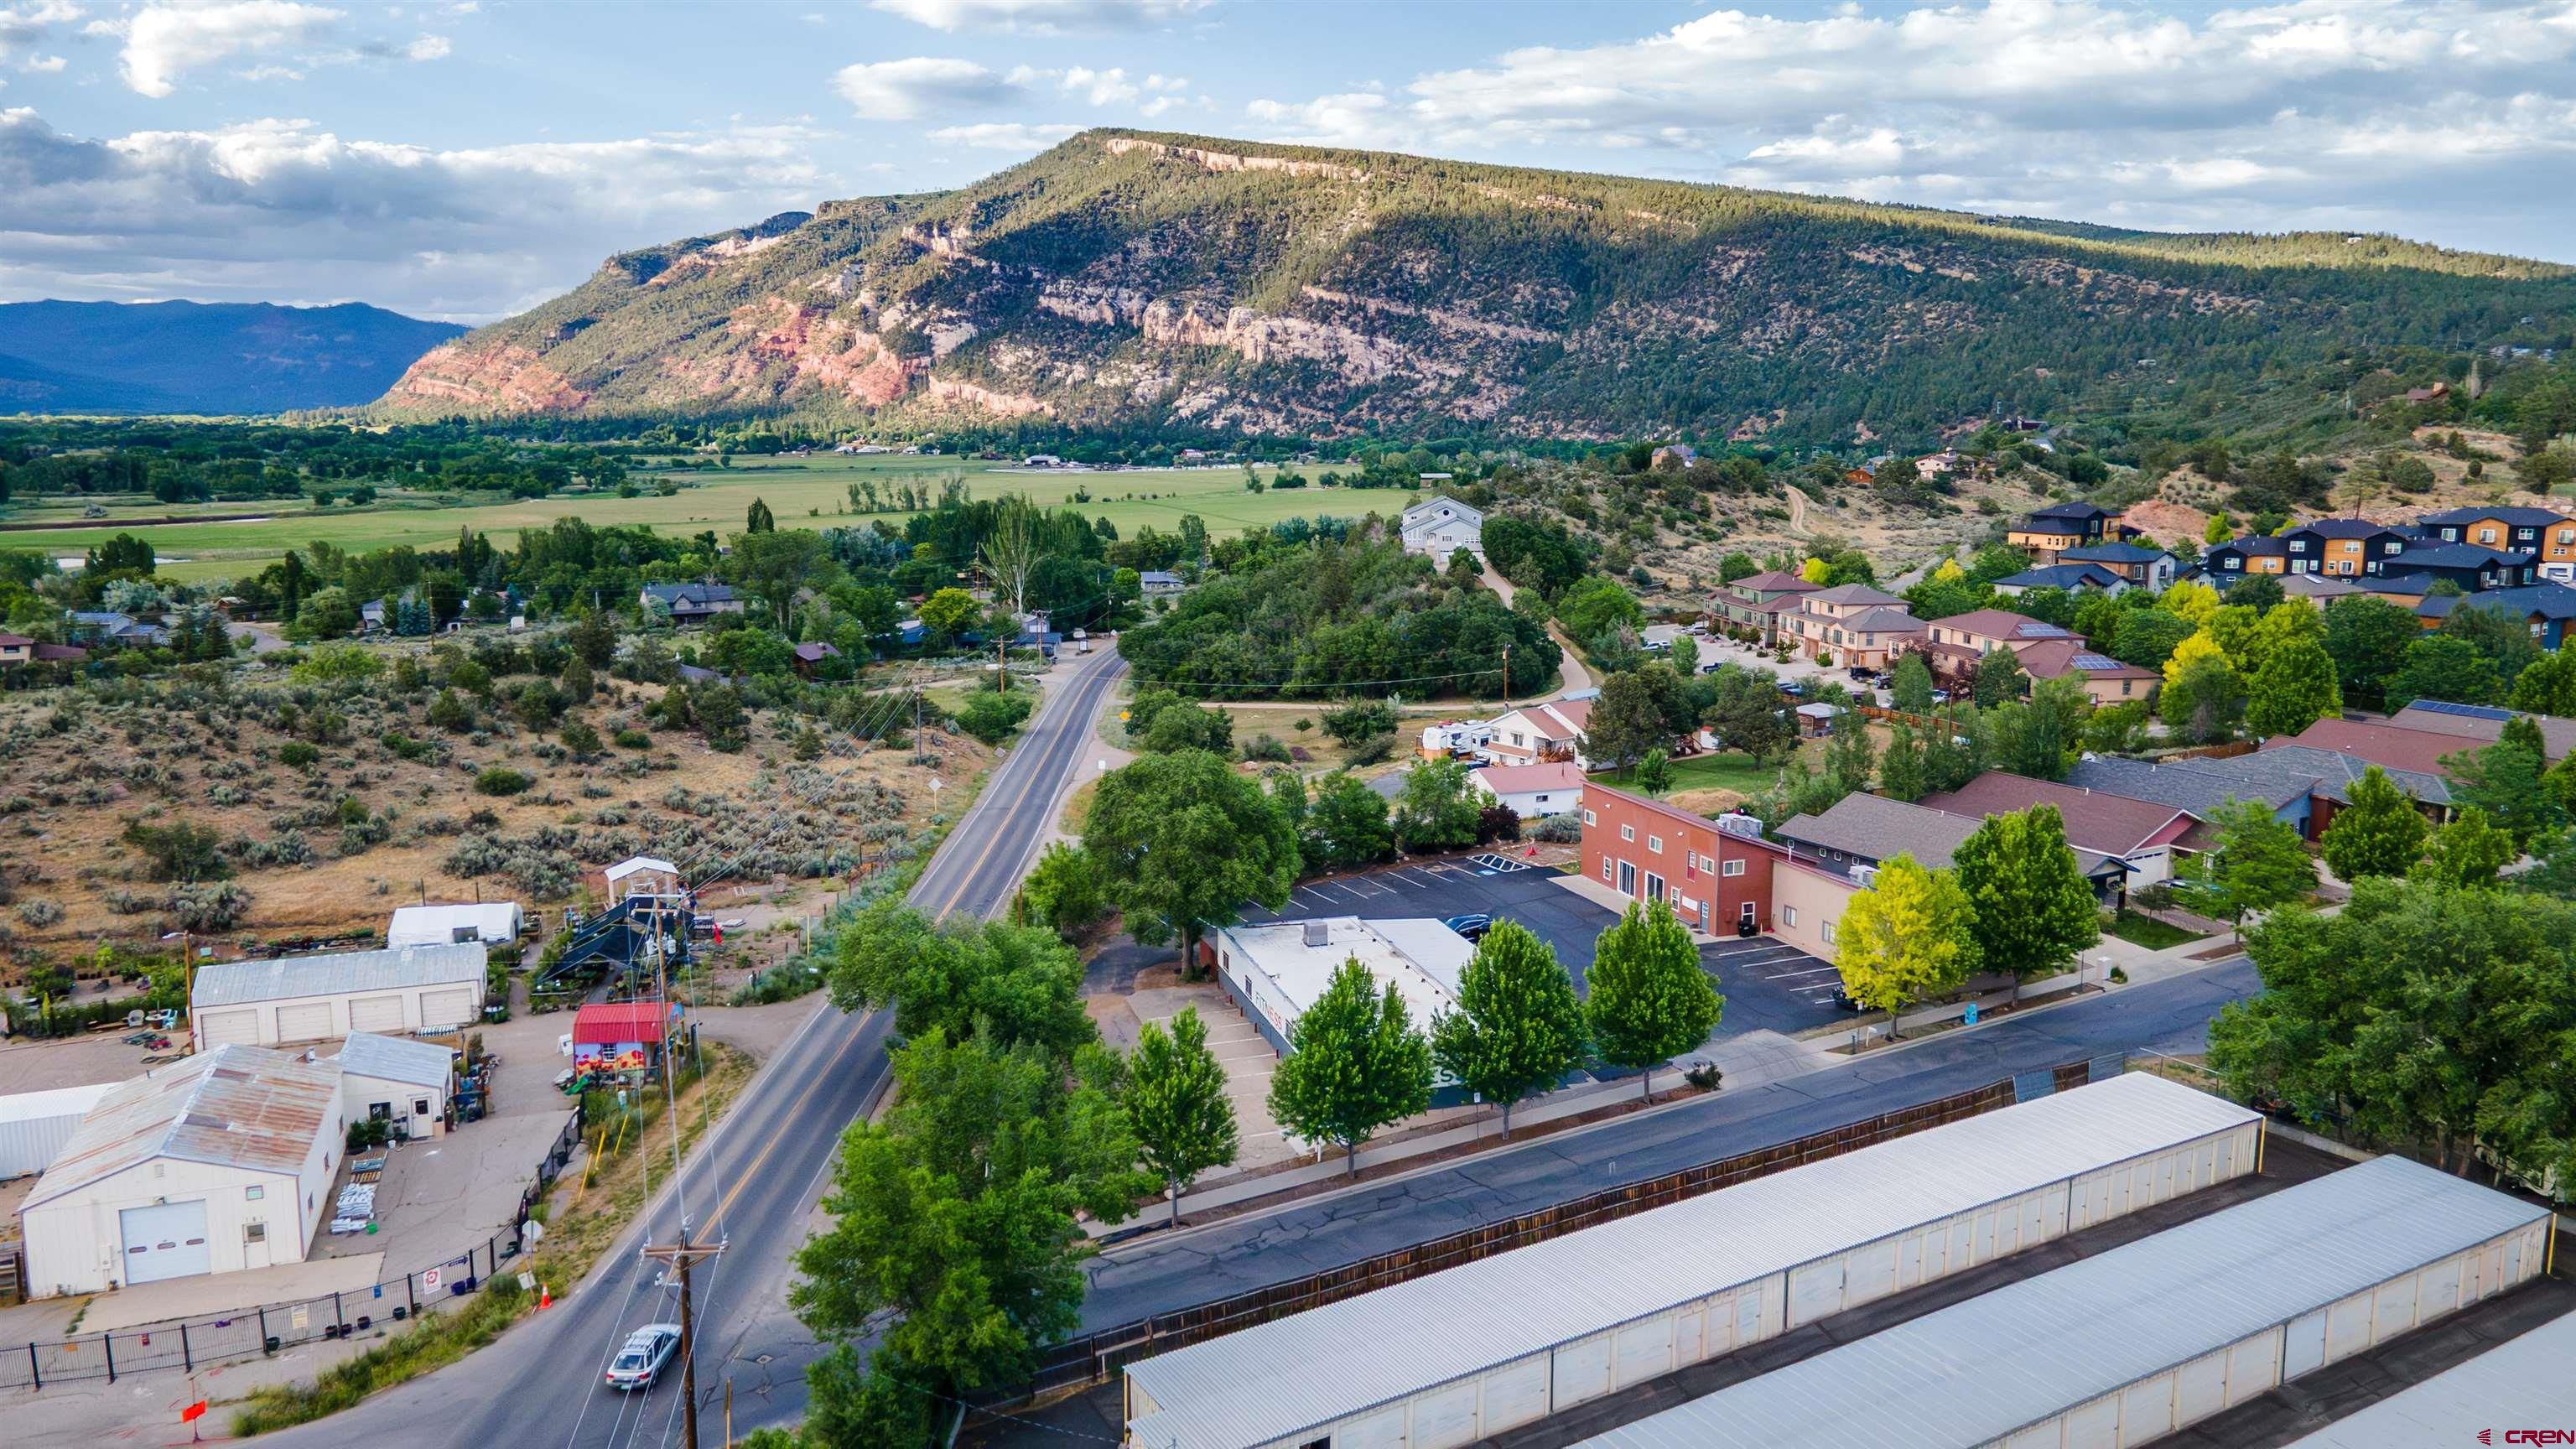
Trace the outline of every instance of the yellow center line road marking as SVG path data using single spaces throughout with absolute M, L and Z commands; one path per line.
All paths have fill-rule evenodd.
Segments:
M 773 1133 L 760 1152 L 744 1169 L 733 1186 L 720 1201 L 701 1231 L 709 1234 L 741 1194 L 757 1177 L 761 1168 L 785 1136 Z M 816 1078 L 788 1109 L 785 1115 L 788 1120 L 795 1120 L 821 1087 L 834 1080 L 837 1074 L 826 1070 L 817 1074 Z M 859 1027 L 863 1032 L 870 1017 L 860 1017 Z

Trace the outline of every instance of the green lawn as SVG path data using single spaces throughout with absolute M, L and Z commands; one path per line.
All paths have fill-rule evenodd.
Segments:
M 2204 935 L 2123 908 L 2118 914 L 2109 929 L 2110 934 L 2150 950 L 2158 950 L 2192 941 L 2205 939 Z
M 521 531 L 575 516 L 599 525 L 643 524 L 668 534 L 739 531 L 754 497 L 767 503 L 781 527 L 852 527 L 876 517 L 900 522 L 903 511 L 853 512 L 848 484 L 869 477 L 883 489 L 909 482 L 932 494 L 946 475 L 962 471 L 975 498 L 1021 492 L 1042 505 L 1070 504 L 1095 517 L 1107 517 L 1124 537 L 1148 523 L 1169 533 L 1184 514 L 1196 513 L 1218 537 L 1298 516 L 1396 514 L 1415 497 L 1404 490 L 1305 489 L 1248 493 L 1239 467 L 1094 473 L 1044 471 L 950 457 L 820 455 L 801 458 L 736 458 L 727 470 L 672 474 L 683 486 L 673 496 L 572 495 L 451 508 L 398 493 L 366 508 L 311 509 L 303 500 L 169 507 L 145 500 L 111 507 L 109 519 L 82 522 L 76 505 L 47 504 L 0 510 L 0 522 L 63 522 L 66 527 L 0 533 L 0 548 L 31 548 L 73 557 L 120 532 L 120 521 L 201 512 L 256 514 L 257 521 L 171 524 L 139 529 L 170 562 L 160 572 L 183 581 L 253 574 L 292 548 L 320 539 L 357 552 L 405 544 L 426 549 L 447 545 L 467 526 L 509 548 Z
M 1779 778 L 1779 764 L 1759 764 L 1741 753 L 1723 752 L 1698 755 L 1671 761 L 1670 768 L 1673 792 L 1721 789 L 1752 795 L 1770 787 Z M 1623 788 L 1633 788 L 1633 778 L 1614 771 L 1601 777 Z

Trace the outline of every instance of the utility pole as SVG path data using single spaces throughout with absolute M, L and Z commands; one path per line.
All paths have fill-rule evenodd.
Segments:
M 699 1449 L 698 1406 L 695 1389 L 692 1269 L 696 1260 L 716 1257 L 723 1249 L 723 1244 L 700 1246 L 690 1244 L 687 1222 L 684 1217 L 676 1244 L 664 1246 L 648 1245 L 641 1250 L 643 1256 L 675 1265 L 679 1275 L 681 1336 L 679 1350 L 683 1368 L 686 1449 Z M 728 1440 L 730 1431 L 730 1411 L 728 1402 Z
M 1007 693 L 1008 687 L 1007 651 L 1008 640 L 997 640 L 997 664 L 1000 680 L 1000 692 Z
M 1509 666 L 1511 647 L 1508 642 L 1502 646 L 1502 701 L 1505 711 L 1509 710 L 1510 681 Z

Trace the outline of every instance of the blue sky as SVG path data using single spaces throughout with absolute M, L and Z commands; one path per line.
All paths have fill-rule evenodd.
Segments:
M 724 228 L 833 197 L 957 186 L 1090 125 L 1128 125 L 1839 194 L 2162 229 L 2362 229 L 2576 262 L 2576 0 L 2318 0 L 2229 8 L 2085 0 L 1965 0 L 1956 4 L 1257 4 L 1223 0 L 877 0 L 856 4 L 328 4 L 315 0 L 0 0 L 0 297 L 367 302 L 471 322 L 509 314 L 577 282 L 611 251 Z

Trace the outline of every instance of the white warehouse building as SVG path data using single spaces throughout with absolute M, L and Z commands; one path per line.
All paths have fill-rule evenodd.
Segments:
M 1846 1449 L 1855 1443 L 1854 1405 L 1871 1405 L 1903 1428 L 1895 1441 L 1925 1449 L 2124 1449 L 2156 1440 L 2542 1274 L 2552 1225 L 2551 1211 L 2402 1158 L 2385 1157 L 2318 1178 L 1971 1299 L 1586 1440 L 1581 1449 Z
M 1954 1122 L 1403 1283 L 1128 1365 L 1126 1379 L 1130 1449 L 1248 1449 L 1328 1443 L 1332 1449 L 1453 1449 L 1806 1324 L 2118 1216 L 2256 1171 L 2262 1137 L 2258 1114 L 2156 1077 L 2134 1073 Z M 1850 1395 L 1831 1392 L 1823 1402 L 1848 1408 Z
M 453 1083 L 454 1057 L 448 1046 L 366 1033 L 351 1033 L 334 1060 L 341 1070 L 343 1115 L 350 1121 L 387 1120 L 405 1140 L 420 1141 L 443 1132 Z
M 30 1296 L 92 1292 L 189 1275 L 260 1268 L 303 1260 L 317 1228 L 332 1208 L 332 1180 L 345 1131 L 339 1068 L 286 1053 L 236 1045 L 216 1049 L 118 1085 L 93 1108 L 19 1208 Z
M 198 971 L 191 995 L 191 1027 L 198 1052 L 226 1044 L 274 1046 L 340 1039 L 354 1032 L 405 1033 L 465 1027 L 479 1021 L 485 992 L 487 953 L 481 944 L 426 946 L 215 964 Z
M 104 1083 L 20 1093 L 0 1098 L 0 1182 L 42 1172 L 56 1157 L 78 1127 L 81 1120 L 117 1084 Z

